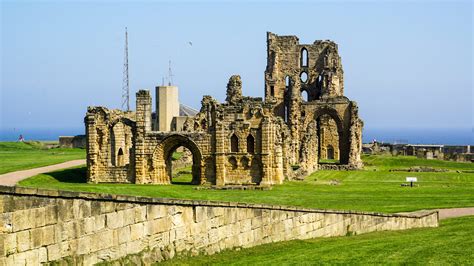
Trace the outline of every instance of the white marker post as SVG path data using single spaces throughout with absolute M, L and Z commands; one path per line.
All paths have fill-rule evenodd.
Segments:
M 410 187 L 413 187 L 413 182 L 417 182 L 417 177 L 406 177 L 406 182 L 410 182 Z

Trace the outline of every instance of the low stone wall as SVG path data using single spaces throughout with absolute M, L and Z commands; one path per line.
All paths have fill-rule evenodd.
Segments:
M 201 253 L 211 254 L 227 249 L 238 247 L 250 247 L 266 243 L 296 239 L 339 236 L 385 230 L 398 230 L 421 227 L 438 227 L 438 211 L 425 211 L 401 214 L 388 214 L 346 211 L 317 210 L 291 207 L 250 204 L 139 197 L 10 187 L 0 187 L 0 265 L 19 265 L 28 264 L 35 265 L 46 262 L 61 261 L 71 264 L 88 265 L 100 262 L 118 260 L 126 260 L 135 264 L 146 264 L 171 258 L 178 254 L 195 255 Z

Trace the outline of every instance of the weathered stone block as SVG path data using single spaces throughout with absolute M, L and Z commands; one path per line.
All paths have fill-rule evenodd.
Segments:
M 17 238 L 17 248 L 18 252 L 22 252 L 27 250 L 30 249 L 31 245 L 30 239 L 30 235 L 29 231 L 21 231 L 16 234 Z
M 143 223 L 139 223 L 137 224 L 132 224 L 130 227 L 130 237 L 132 241 L 135 240 L 137 240 L 143 238 L 144 234 L 144 225 Z
M 131 231 L 130 226 L 124 226 L 126 227 L 119 228 L 117 232 L 118 240 L 119 244 L 126 243 L 131 240 Z
M 164 205 L 148 205 L 147 208 L 147 218 L 148 220 L 153 219 L 161 218 L 165 216 L 167 213 L 166 209 Z
M 53 245 L 47 246 L 47 253 L 48 261 L 53 261 L 57 260 L 61 258 L 61 253 L 60 246 L 59 244 L 55 244 Z
M 119 212 L 115 212 L 106 214 L 106 224 L 107 228 L 115 229 L 116 228 L 122 227 L 124 223 L 123 222 L 123 216 L 124 212 L 122 211 L 117 211 Z

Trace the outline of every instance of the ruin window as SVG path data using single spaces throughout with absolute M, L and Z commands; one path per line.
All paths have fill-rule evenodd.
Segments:
M 301 93 L 302 101 L 304 102 L 308 102 L 308 92 L 305 90 L 304 89 Z
M 117 166 L 124 166 L 124 154 L 122 148 L 119 148 L 118 152 L 117 161 Z
M 285 103 L 284 110 L 284 121 L 287 122 L 288 122 L 289 118 L 288 120 L 289 115 L 288 108 L 286 104 Z
M 231 138 L 231 152 L 239 152 L 238 138 L 234 133 Z
M 300 63 L 301 67 L 307 67 L 308 65 L 308 51 L 304 47 L 301 51 L 301 61 Z
M 305 111 L 301 111 L 301 117 L 305 117 Z
M 273 96 L 274 96 L 275 92 L 274 91 L 274 86 L 271 86 L 270 89 L 270 95 Z
M 231 167 L 233 170 L 237 169 L 237 162 L 236 158 L 232 156 L 232 157 L 229 158 L 228 161 L 231 166 Z
M 334 148 L 330 145 L 328 145 L 327 150 L 327 159 L 333 160 L 334 158 Z
M 244 170 L 248 170 L 250 167 L 249 163 L 250 165 L 250 163 L 249 159 L 247 157 L 243 157 L 241 160 L 241 164 L 244 169 Z
M 290 78 L 291 77 L 287 76 L 285 78 L 285 87 L 288 89 L 290 86 L 291 85 Z
M 254 153 L 254 149 L 255 143 L 254 138 L 250 133 L 247 138 L 247 152 L 250 153 Z
M 308 80 L 308 74 L 306 72 L 302 72 L 300 75 L 300 78 L 301 82 L 306 83 Z

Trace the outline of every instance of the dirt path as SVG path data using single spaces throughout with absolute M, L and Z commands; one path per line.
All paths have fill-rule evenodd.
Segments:
M 86 159 L 81 159 L 79 160 L 74 160 L 48 166 L 31 169 L 12 172 L 0 175 L 0 185 L 9 186 L 14 186 L 18 182 L 29 177 L 44 173 L 62 169 L 86 164 Z
M 474 207 L 469 207 L 467 208 L 460 208 L 442 209 L 438 209 L 439 213 L 439 218 L 440 220 L 450 218 L 465 216 L 474 215 Z

